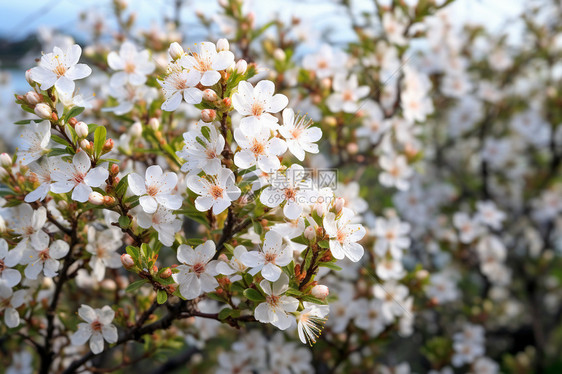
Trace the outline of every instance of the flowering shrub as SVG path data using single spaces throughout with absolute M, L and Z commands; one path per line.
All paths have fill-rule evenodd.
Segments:
M 110 44 L 102 33 L 104 20 L 93 18 L 93 38 L 83 49 L 68 38 L 59 38 L 25 74 L 30 90 L 17 94 L 19 137 L 15 153 L 0 155 L 2 190 L 0 257 L 0 349 L 14 353 L 1 359 L 10 372 L 165 372 L 186 366 L 197 372 L 238 373 L 426 372 L 439 373 L 556 372 L 560 367 L 560 261 L 562 196 L 559 177 L 562 142 L 559 83 L 560 28 L 554 17 L 561 5 L 548 2 L 523 14 L 525 42 L 509 47 L 505 38 L 477 26 L 453 27 L 448 11 L 451 1 L 375 2 L 375 9 L 360 14 L 345 0 L 355 38 L 341 48 L 325 43 L 312 51 L 299 36 L 302 20 L 259 22 L 240 0 L 227 0 L 212 20 L 199 13 L 201 25 L 219 24 L 223 38 L 210 37 L 193 45 L 181 38 L 179 22 L 167 32 L 136 32 L 133 15 L 120 0 L 113 3 L 120 28 Z

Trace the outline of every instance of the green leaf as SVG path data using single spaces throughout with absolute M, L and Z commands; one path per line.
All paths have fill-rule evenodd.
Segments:
M 320 265 L 318 266 L 322 267 L 326 267 L 333 270 L 337 271 L 341 271 L 343 269 L 335 264 L 336 263 L 330 262 L 322 262 L 318 264 Z
M 115 192 L 117 196 L 124 196 L 124 195 L 126 192 L 128 185 L 128 175 L 125 175 L 119 182 L 116 187 Z
M 223 302 L 225 301 L 224 297 L 221 296 L 216 294 L 217 293 L 207 293 L 206 296 L 207 297 L 214 300 L 218 301 Z
M 132 283 L 126 288 L 126 292 L 130 292 L 134 291 L 138 289 L 145 284 L 149 282 L 148 281 L 147 279 L 142 279 Z
M 66 148 L 53 148 L 49 151 L 48 156 L 49 157 L 51 157 L 64 155 L 68 155 L 69 153 Z
M 101 126 L 100 126 L 96 128 L 94 135 L 94 150 L 95 154 L 97 157 L 101 156 L 107 133 L 105 127 Z
M 164 304 L 167 300 L 168 295 L 167 294 L 164 290 L 158 290 L 157 295 L 157 300 L 158 304 Z
M 122 215 L 124 216 L 120 216 L 118 222 L 121 227 L 125 229 L 129 227 L 130 223 L 130 220 L 128 216 Z
M 328 240 L 324 240 L 319 242 L 318 241 L 318 245 L 322 248 L 329 248 L 329 242 Z
M 51 137 L 52 140 L 59 144 L 66 146 L 70 145 L 69 144 L 66 140 L 59 136 L 54 134 L 52 134 Z
M 310 302 L 316 304 L 327 305 L 327 302 L 323 300 L 321 300 L 310 295 L 303 295 L 300 299 L 302 300 L 300 301 L 305 301 Z
M 72 108 L 71 108 L 65 116 L 66 117 L 64 117 L 66 121 L 71 118 L 77 116 L 83 112 L 85 108 L 84 107 L 80 107 L 76 106 Z
M 229 308 L 224 308 L 219 312 L 218 317 L 221 320 L 223 320 L 229 317 L 231 314 L 233 310 Z
M 265 301 L 265 297 L 258 291 L 254 289 L 250 288 L 244 291 L 244 296 L 250 300 L 256 302 L 261 302 Z
M 31 123 L 31 120 L 22 120 L 14 122 L 14 124 L 19 125 L 25 125 Z
M 140 253 L 138 248 L 136 247 L 131 246 L 127 246 L 126 248 L 126 252 L 132 257 L 134 258 L 132 259 L 137 259 Z

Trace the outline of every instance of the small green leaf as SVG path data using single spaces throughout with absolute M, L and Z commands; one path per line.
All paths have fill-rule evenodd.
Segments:
M 120 216 L 118 222 L 120 226 L 120 227 L 125 229 L 129 227 L 130 223 L 130 220 L 128 216 Z
M 157 300 L 158 304 L 164 304 L 167 300 L 168 295 L 167 294 L 164 290 L 158 290 L 157 295 Z
M 14 124 L 19 125 L 23 125 L 28 124 L 32 121 L 30 120 L 22 120 L 14 122 Z
M 333 270 L 337 271 L 341 271 L 343 269 L 335 264 L 336 263 L 330 262 L 322 262 L 318 264 L 320 265 L 318 266 L 322 267 L 326 267 Z
M 324 240 L 319 242 L 318 241 L 318 245 L 322 248 L 329 248 L 329 242 L 328 240 Z
M 107 133 L 105 128 L 106 127 L 100 126 L 96 128 L 94 135 L 94 148 L 95 154 L 97 157 L 101 156 Z
M 128 175 L 125 175 L 119 182 L 116 187 L 115 192 L 117 196 L 124 196 L 124 195 L 126 192 L 128 185 Z
M 229 317 L 231 314 L 233 310 L 229 308 L 225 308 L 221 310 L 218 315 L 219 320 L 223 320 Z
M 84 107 L 80 107 L 76 106 L 72 108 L 71 108 L 65 116 L 65 120 L 67 120 L 73 117 L 75 117 L 82 113 L 83 112 L 85 108 Z
M 142 279 L 132 283 L 126 288 L 126 292 L 130 292 L 134 291 L 138 289 L 145 284 L 149 282 L 148 281 L 147 279 Z
M 265 297 L 258 291 L 254 289 L 250 288 L 244 291 L 244 296 L 250 300 L 256 302 L 261 302 L 265 301 Z

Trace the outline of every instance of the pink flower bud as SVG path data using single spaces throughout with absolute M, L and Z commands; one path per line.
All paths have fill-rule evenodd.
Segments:
M 168 52 L 172 60 L 174 60 L 174 61 L 182 57 L 184 53 L 184 51 L 180 44 L 176 42 L 173 42 L 170 46 L 168 50 Z
M 160 125 L 159 120 L 156 118 L 154 117 L 149 119 L 148 125 L 155 131 L 157 131 L 159 129 Z
M 315 240 L 316 236 L 316 233 L 314 227 L 310 226 L 309 226 L 305 229 L 304 233 L 304 237 L 308 240 L 311 241 Z
M 325 213 L 325 208 L 324 204 L 316 204 L 315 206 L 315 210 L 316 214 L 320 217 L 323 217 Z
M 241 59 L 236 63 L 235 67 L 238 74 L 243 74 L 246 72 L 248 63 L 245 60 Z
M 201 117 L 203 121 L 208 123 L 214 121 L 216 117 L 216 111 L 211 109 L 203 109 L 201 113 Z
M 170 268 L 166 268 L 161 274 L 160 272 L 160 276 L 162 279 L 166 279 L 169 278 L 172 274 L 172 270 Z
M 12 159 L 7 153 L 4 153 L 0 154 L 0 165 L 5 168 L 10 168 L 12 165 Z
M 338 199 L 337 197 L 334 203 L 334 206 L 336 213 L 340 213 L 343 208 L 345 205 L 345 199 L 344 199 L 340 197 Z
M 102 148 L 103 153 L 107 153 L 111 151 L 113 149 L 114 145 L 114 141 L 110 138 L 109 140 L 108 138 L 104 144 L 103 149 Z
M 91 142 L 86 139 L 82 139 L 79 143 L 80 147 L 84 150 L 87 151 L 91 151 L 93 147 L 91 146 Z
M 8 176 L 9 175 L 7 171 L 4 168 L 0 167 L 0 180 L 2 180 Z
M 332 83 L 331 79 L 329 78 L 326 78 L 322 79 L 320 83 L 321 83 L 321 87 L 325 89 L 331 89 Z
M 24 97 L 25 101 L 29 104 L 33 106 L 34 106 L 42 101 L 42 96 L 37 93 L 34 91 L 29 91 Z
M 81 138 L 85 138 L 87 137 L 89 133 L 88 126 L 86 123 L 82 122 L 78 122 L 75 126 L 75 130 L 78 137 Z
M 217 51 L 229 51 L 229 43 L 227 39 L 222 38 L 220 39 L 219 39 L 216 46 L 217 46 Z
M 121 257 L 121 261 L 123 266 L 127 269 L 130 269 L 135 266 L 135 264 L 133 258 L 128 254 L 123 254 Z
M 218 98 L 218 97 L 215 91 L 211 89 L 205 89 L 203 92 L 203 99 L 207 101 L 213 102 L 217 100 Z
M 98 192 L 94 191 L 90 193 L 88 200 L 91 204 L 98 205 L 102 205 L 104 201 L 104 196 Z
M 52 113 L 53 115 L 52 110 L 50 106 L 44 103 L 40 103 L 35 106 L 34 111 L 36 115 L 43 119 L 51 119 Z
M 25 78 L 28 83 L 32 86 L 36 85 L 31 76 L 31 69 L 30 69 L 25 72 Z
M 325 299 L 329 294 L 329 289 L 327 286 L 323 285 L 315 285 L 311 290 L 311 294 L 315 297 L 319 299 Z
M 220 254 L 218 258 L 218 260 L 226 262 L 228 262 L 228 257 L 223 253 L 224 254 Z

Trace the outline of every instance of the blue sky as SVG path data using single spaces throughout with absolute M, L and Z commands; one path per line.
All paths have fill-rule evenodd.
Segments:
M 96 8 L 107 14 L 111 13 L 111 0 L 26 0 L 22 1 L 6 0 L 0 0 L 0 36 L 12 39 L 21 39 L 41 26 L 49 26 L 69 30 L 73 29 L 79 33 L 79 14 L 81 10 Z M 482 22 L 492 28 L 501 28 L 509 17 L 520 12 L 524 0 L 458 0 L 454 5 L 455 18 L 462 20 L 469 20 Z M 258 17 L 262 15 L 267 18 L 267 15 L 279 11 L 287 18 L 290 13 L 307 14 L 314 18 L 320 19 L 334 9 L 331 1 L 321 0 L 307 0 L 303 1 L 289 0 L 254 0 L 252 4 Z M 166 14 L 170 17 L 173 13 L 173 0 L 128 0 L 129 4 L 133 7 L 138 14 L 138 24 L 148 28 L 152 23 L 160 19 L 160 14 Z M 215 12 L 218 7 L 215 1 L 203 0 L 190 0 L 186 2 L 193 8 L 201 10 L 208 14 Z M 181 17 L 189 22 L 194 21 L 194 16 L 190 9 L 185 9 Z M 359 5 L 367 0 L 354 0 Z M 326 22 L 334 23 L 333 19 Z

